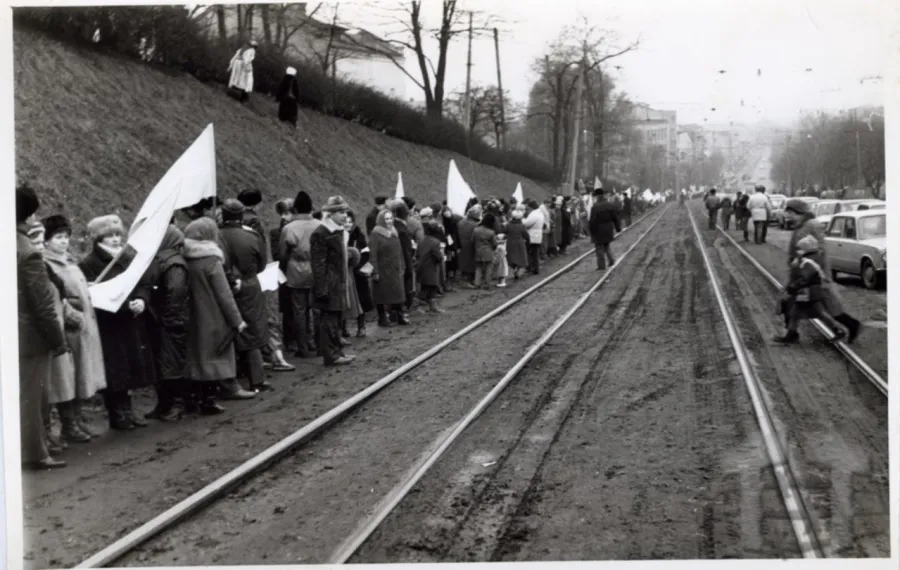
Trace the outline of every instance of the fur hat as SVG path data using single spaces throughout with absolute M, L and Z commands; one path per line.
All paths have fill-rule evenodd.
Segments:
M 25 185 L 16 188 L 16 219 L 17 223 L 22 223 L 32 215 L 39 209 L 40 203 L 36 193 L 33 189 Z
M 330 196 L 321 210 L 324 213 L 329 213 L 346 212 L 351 209 L 341 196 Z
M 289 212 L 293 209 L 294 200 L 289 198 L 285 198 L 276 202 L 275 207 L 276 212 L 279 216 L 285 214 Z
M 814 236 L 808 235 L 797 242 L 796 247 L 801 253 L 805 254 L 817 252 L 819 250 L 819 246 L 818 242 Z
M 386 196 L 376 196 L 374 200 L 374 205 L 379 206 L 383 205 L 387 203 L 388 199 Z
M 62 215 L 51 215 L 43 220 L 43 226 L 45 230 L 45 239 L 50 240 L 55 235 L 59 233 L 67 233 L 71 235 L 72 231 L 72 228 L 70 223 L 66 217 Z
M 305 192 L 302 190 L 298 192 L 294 201 L 294 210 L 299 214 L 311 214 L 313 210 L 313 205 L 311 197 Z
M 125 229 L 119 216 L 113 214 L 92 219 L 87 226 L 87 230 L 92 241 L 96 243 L 108 236 L 116 234 L 123 236 L 126 235 Z
M 223 222 L 238 220 L 242 219 L 245 208 L 243 204 L 239 201 L 234 199 L 226 199 L 223 204 L 221 209 Z
M 810 212 L 810 206 L 806 201 L 793 198 L 787 201 L 785 208 L 786 211 L 791 211 L 799 215 L 802 215 Z
M 237 198 L 245 207 L 253 207 L 261 203 L 262 199 L 261 192 L 256 189 L 245 189 L 238 194 Z

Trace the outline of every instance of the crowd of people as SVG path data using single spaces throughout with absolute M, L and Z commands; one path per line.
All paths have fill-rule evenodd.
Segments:
M 39 198 L 33 189 L 21 185 L 16 192 L 22 460 L 27 468 L 58 468 L 67 465 L 57 456 L 72 443 L 87 443 L 97 436 L 85 415 L 85 402 L 101 397 L 112 429 L 128 431 L 148 426 L 148 419 L 173 422 L 189 414 L 211 415 L 225 412 L 219 400 L 252 398 L 272 388 L 265 371 L 294 371 L 284 352 L 299 358 L 321 357 L 326 366 L 350 365 L 351 323 L 358 339 L 366 337 L 370 314 L 380 327 L 409 326 L 411 311 L 444 313 L 438 300 L 456 287 L 491 289 L 540 271 L 547 258 L 565 255 L 573 242 L 589 234 L 596 245 L 598 268 L 614 261 L 608 245 L 622 225 L 647 205 L 615 192 L 608 201 L 601 190 L 579 197 L 556 196 L 543 201 L 470 200 L 462 217 L 440 202 L 422 207 L 413 200 L 379 197 L 365 219 L 360 221 L 340 196 L 331 196 L 315 211 L 311 197 L 303 191 L 274 205 L 281 222 L 268 232 L 256 210 L 263 200 L 260 191 L 247 190 L 218 204 L 210 198 L 176 213 L 149 268 L 116 313 L 93 308 L 89 286 L 120 276 L 134 259 L 122 220 L 116 215 L 99 216 L 88 223 L 89 249 L 79 260 L 72 248 L 73 227 L 64 215 L 52 214 L 38 221 Z M 285 276 L 271 304 L 258 279 L 272 258 Z M 133 408 L 132 391 L 154 387 L 157 406 L 144 417 Z M 59 431 L 55 434 L 52 409 L 59 418 Z

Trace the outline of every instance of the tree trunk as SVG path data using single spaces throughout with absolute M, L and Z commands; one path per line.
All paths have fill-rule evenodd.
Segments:
M 272 44 L 272 35 L 270 25 L 269 8 L 269 4 L 264 4 L 260 6 L 260 12 L 262 23 L 264 38 L 266 45 L 269 46 Z
M 226 20 L 225 5 L 216 5 L 215 7 L 217 19 L 219 39 L 223 46 L 227 41 L 227 35 Z
M 234 5 L 237 17 L 237 24 L 238 38 L 241 45 L 245 44 L 244 22 L 242 10 L 240 5 Z

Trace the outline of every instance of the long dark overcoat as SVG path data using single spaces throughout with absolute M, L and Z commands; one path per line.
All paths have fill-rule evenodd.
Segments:
M 156 261 L 152 309 L 158 325 L 154 331 L 155 348 L 159 377 L 166 380 L 187 378 L 187 324 L 190 319 L 190 292 L 187 265 L 180 251 L 166 250 L 158 254 Z
M 507 245 L 507 261 L 510 266 L 517 267 L 524 267 L 528 266 L 527 259 L 528 233 L 521 220 L 513 219 L 506 225 Z
M 594 244 L 608 244 L 612 242 L 615 236 L 615 232 L 621 231 L 621 227 L 618 212 L 618 208 L 612 203 L 605 200 L 601 200 L 596 202 L 592 208 L 590 216 L 589 225 L 591 237 Z
M 358 270 L 370 261 L 370 252 L 367 238 L 359 226 L 355 226 L 349 234 L 348 246 L 355 248 L 360 252 L 360 259 L 353 271 L 353 275 L 355 282 L 360 305 L 362 312 L 368 312 L 375 309 L 371 293 L 370 278 Z
M 405 294 L 403 275 L 406 268 L 401 244 L 398 236 L 387 236 L 375 227 L 369 238 L 370 256 L 370 262 L 373 266 L 373 275 L 379 278 L 372 283 L 374 303 L 380 305 L 391 305 L 404 303 L 406 299 Z
M 440 268 L 443 258 L 440 247 L 441 243 L 439 239 L 435 237 L 426 235 L 420 242 L 417 254 L 417 275 L 421 284 L 426 286 L 435 287 L 440 286 Z
M 475 274 L 475 256 L 474 233 L 478 223 L 468 218 L 459 221 L 457 225 L 457 233 L 459 240 L 459 245 L 457 263 L 458 271 L 468 274 Z
M 312 234 L 310 238 L 310 245 L 311 263 L 313 275 L 313 285 L 312 292 L 314 308 L 322 311 L 337 312 L 345 312 L 350 308 L 348 284 L 349 272 L 349 263 L 342 230 L 332 231 L 327 225 L 322 224 Z
M 151 314 L 152 288 L 151 275 L 147 272 L 116 313 L 95 309 L 104 358 L 107 388 L 112 391 L 121 391 L 151 386 L 156 383 L 157 375 L 151 333 L 154 323 Z M 89 283 L 93 282 L 113 258 L 110 254 L 98 245 L 78 264 Z M 126 254 L 121 257 L 104 277 L 104 282 L 117 277 L 125 271 L 133 258 Z M 137 298 L 143 300 L 146 308 L 142 314 L 136 317 L 128 307 L 129 303 Z
M 563 247 L 569 247 L 574 239 L 575 235 L 572 226 L 572 213 L 564 206 L 560 214 L 560 218 L 562 221 L 562 239 L 561 243 Z
M 225 273 L 221 250 L 215 242 L 201 242 L 186 239 L 184 248 L 190 292 L 190 310 L 191 318 L 188 322 L 187 365 L 188 378 L 197 381 L 214 381 L 231 379 L 236 376 L 235 343 L 228 341 L 236 336 L 236 330 L 243 320 Z
M 404 289 L 406 293 L 412 293 L 414 285 L 414 272 L 415 270 L 414 259 L 413 236 L 405 222 L 395 218 L 394 224 L 401 246 L 404 259 Z
M 473 239 L 475 254 L 475 261 L 481 263 L 492 262 L 494 258 L 494 250 L 497 244 L 496 234 L 493 229 L 480 225 L 475 228 L 473 235 Z
M 225 268 L 237 273 L 241 281 L 240 290 L 233 296 L 248 327 L 237 337 L 237 350 L 241 352 L 260 349 L 269 343 L 268 322 L 268 312 L 266 300 L 257 277 L 266 267 L 266 253 L 264 243 L 257 232 L 238 223 L 225 223 L 219 234 L 225 257 Z

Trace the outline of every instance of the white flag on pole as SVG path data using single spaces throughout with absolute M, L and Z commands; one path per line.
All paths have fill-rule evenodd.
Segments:
M 594 186 L 594 190 L 601 189 L 602 189 L 602 183 L 599 177 L 595 176 Z
M 395 194 L 395 199 L 402 199 L 405 195 L 404 188 L 402 178 L 402 172 L 398 172 L 398 180 L 396 189 Z
M 524 201 L 524 196 L 522 186 L 520 182 L 519 182 L 513 194 L 513 198 L 515 198 L 518 204 L 522 204 Z
M 89 289 L 94 307 L 111 312 L 117 312 L 133 290 L 150 265 L 158 250 L 175 210 L 193 205 L 205 198 L 216 196 L 216 179 L 214 133 L 211 123 L 198 138 L 174 164 L 151 192 L 139 211 L 130 229 L 127 244 L 137 252 L 124 273 L 116 277 L 92 286 Z
M 463 178 L 456 165 L 454 160 L 451 159 L 449 167 L 447 186 L 447 206 L 451 211 L 460 215 L 465 215 L 465 209 L 466 205 L 471 198 L 476 197 L 475 194 Z

